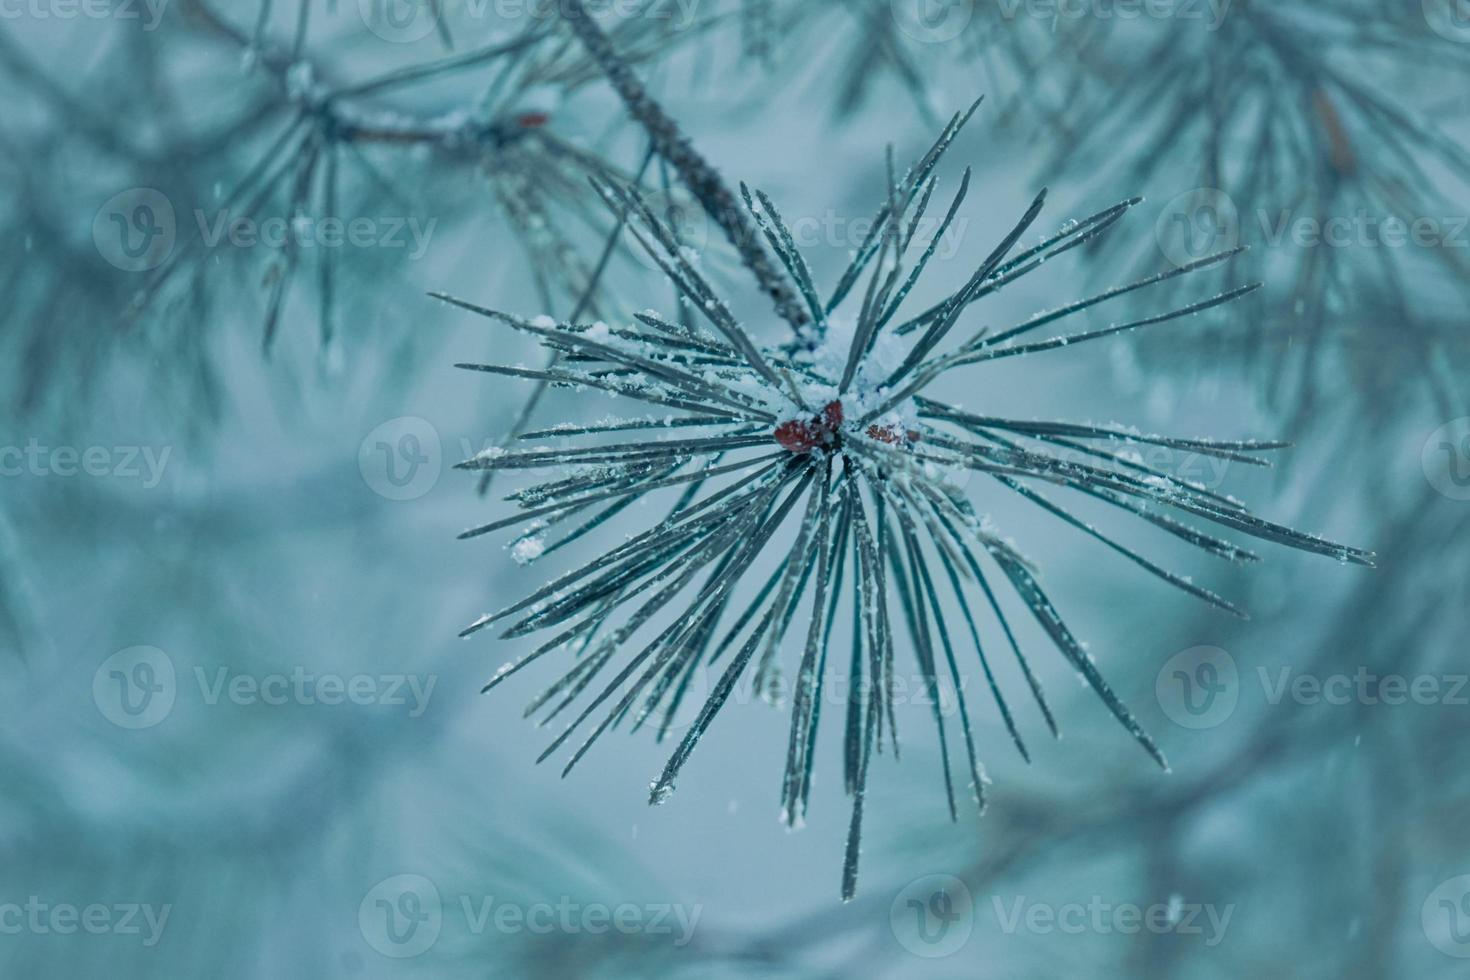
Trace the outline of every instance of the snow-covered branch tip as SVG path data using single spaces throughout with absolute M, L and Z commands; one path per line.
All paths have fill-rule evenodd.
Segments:
M 869 235 L 827 299 L 822 299 L 774 203 L 757 193 L 749 209 L 811 317 L 810 342 L 765 347 L 741 325 L 632 187 L 602 185 L 608 204 L 637 218 L 631 227 L 701 320 L 689 327 L 650 309 L 617 326 L 529 320 L 442 295 L 443 299 L 527 335 L 561 359 L 549 369 L 466 362 L 463 369 L 619 396 L 648 410 L 523 434 L 527 447 L 483 453 L 459 465 L 474 471 L 556 470 L 555 474 L 509 494 L 516 512 L 464 532 L 471 538 L 523 524 L 511 545 L 523 561 L 550 555 L 665 490 L 672 496 L 666 516 L 503 609 L 482 615 L 464 634 L 505 623 L 505 637 L 544 634 L 544 642 L 494 675 L 488 691 L 555 650 L 575 653 L 572 668 L 531 702 L 545 723 L 565 712 L 604 672 L 615 671 L 540 756 L 543 760 L 581 734 L 563 770 L 569 772 L 607 730 L 625 720 L 668 737 L 682 725 L 681 710 L 712 666 L 721 671 L 651 789 L 652 803 L 664 802 L 705 732 L 745 679 L 768 698 L 780 689 L 783 640 L 798 630 L 791 725 L 782 785 L 782 820 L 800 826 L 808 803 L 820 710 L 830 674 L 843 674 L 844 783 L 853 805 L 842 883 L 844 899 L 855 892 L 863 808 L 871 757 L 886 742 L 898 753 L 895 679 L 901 632 L 935 712 L 949 813 L 958 816 L 947 720 L 938 705 L 957 703 L 965 785 L 975 807 L 983 809 L 986 778 L 975 747 L 962 664 L 979 663 L 990 699 L 1020 754 L 1030 758 L 1020 723 L 992 668 L 1001 646 L 1013 657 L 1049 730 L 1056 733 L 1054 714 L 1003 609 L 1001 586 L 1009 589 L 1118 722 L 1161 768 L 1165 756 L 1111 687 L 1040 583 L 1031 562 L 976 509 L 963 487 L 974 473 L 1025 499 L 1169 585 L 1229 613 L 1242 614 L 1230 601 L 1159 564 L 1079 516 L 1055 492 L 1098 501 L 1231 563 L 1258 557 L 1203 524 L 1349 563 L 1371 565 L 1372 554 L 1257 517 L 1235 498 L 1141 460 L 1134 447 L 1155 445 L 1255 467 L 1281 442 L 1153 435 L 1117 426 L 1026 420 L 946 403 L 929 393 L 938 380 L 961 367 L 1019 365 L 1021 358 L 1178 322 L 1253 290 L 1248 283 L 1149 316 L 1032 340 L 1033 333 L 1137 289 L 1225 261 L 1230 252 L 1058 307 L 998 333 L 963 326 L 973 305 L 1080 244 L 1110 231 L 1137 201 L 1129 199 L 1022 246 L 1042 212 L 1043 193 L 957 290 L 929 309 L 905 315 L 904 301 L 969 190 L 967 172 L 934 238 L 923 242 L 914 220 L 936 188 L 935 167 L 966 117 L 957 114 L 925 156 L 888 192 Z M 863 297 L 853 318 L 836 312 L 851 291 Z M 836 655 L 834 637 L 845 623 L 848 652 Z

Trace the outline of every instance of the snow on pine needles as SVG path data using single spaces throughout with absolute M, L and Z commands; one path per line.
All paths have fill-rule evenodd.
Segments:
M 1119 427 L 983 415 L 929 397 L 930 386 L 950 372 L 1076 345 L 1197 314 L 1257 288 L 1251 283 L 1155 315 L 1098 329 L 1046 330 L 1115 297 L 1227 260 L 1232 250 L 1044 312 L 996 333 L 966 323 L 972 306 L 1051 259 L 1108 232 L 1138 201 L 1124 201 L 1019 249 L 1043 209 L 1043 191 L 961 287 L 929 308 L 906 313 L 905 302 L 969 192 L 967 169 L 934 235 L 919 236 L 920 220 L 935 202 L 937 164 L 970 114 L 956 114 L 918 164 L 890 185 L 871 232 L 825 300 L 773 202 L 742 187 L 744 204 L 805 310 L 785 345 L 757 345 L 634 188 L 597 184 L 612 210 L 633 216 L 630 227 L 686 301 L 688 321 L 648 310 L 615 327 L 526 319 L 440 296 L 534 338 L 554 356 L 547 368 L 462 363 L 464 369 L 542 382 L 642 406 L 620 415 L 523 434 L 524 448 L 494 449 L 459 464 L 467 470 L 551 470 L 554 475 L 510 494 L 513 513 L 465 532 L 466 539 L 523 525 L 510 547 L 522 563 L 582 544 L 584 562 L 504 609 L 480 617 L 464 635 L 503 623 L 506 638 L 540 634 L 543 643 L 495 673 L 487 691 L 551 652 L 572 653 L 570 669 L 534 699 L 526 713 L 576 713 L 540 758 L 570 746 L 567 773 L 607 730 L 626 720 L 666 735 L 701 671 L 719 674 L 651 790 L 651 802 L 664 802 L 705 732 L 745 678 L 760 692 L 773 688 L 784 656 L 795 660 L 788 748 L 781 783 L 782 820 L 799 827 L 808 804 L 824 686 L 841 680 L 844 786 L 853 803 L 842 882 L 844 899 L 855 892 L 864 802 L 871 758 L 885 741 L 899 751 L 894 682 L 897 658 L 912 658 L 933 706 L 950 815 L 957 818 L 962 790 L 983 811 L 987 781 L 976 749 L 960 671 L 977 657 L 989 698 L 1019 752 L 1029 759 L 1025 738 L 993 668 L 996 656 L 1013 657 L 1051 733 L 1055 716 L 1003 609 L 1002 591 L 1011 591 L 1117 720 L 1161 767 L 1165 758 L 1072 634 L 1026 558 L 976 511 L 954 474 L 984 475 L 1175 587 L 1231 613 L 1235 606 L 1077 517 L 1051 490 L 1091 497 L 1222 559 L 1246 564 L 1258 556 L 1220 535 L 1218 528 L 1352 563 L 1372 564 L 1371 554 L 1255 517 L 1236 499 L 1143 462 L 1135 448 L 1157 445 L 1256 466 L 1283 443 L 1148 435 Z M 668 511 L 606 551 L 585 537 L 661 489 L 672 491 Z M 833 648 L 834 627 L 851 624 L 841 652 Z M 958 719 L 947 719 L 939 704 L 953 695 Z M 950 756 L 963 768 L 958 791 Z

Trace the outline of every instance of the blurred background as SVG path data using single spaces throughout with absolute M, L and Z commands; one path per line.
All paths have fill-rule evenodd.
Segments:
M 992 792 L 988 814 L 949 820 L 926 703 L 900 698 L 903 757 L 874 763 L 858 898 L 842 904 L 837 887 L 848 817 L 837 728 L 821 733 L 809 825 L 789 834 L 776 819 L 789 713 L 741 690 L 706 737 L 672 801 L 651 810 L 646 793 L 671 746 L 615 732 L 569 777 L 533 761 L 555 733 L 520 717 L 535 679 L 478 691 L 525 643 L 456 633 L 654 518 L 637 506 L 604 536 L 528 565 L 492 537 L 456 541 L 459 530 L 506 514 L 503 492 L 452 464 L 504 441 L 527 410 L 532 384 L 454 370 L 456 361 L 540 362 L 525 339 L 427 297 L 432 290 L 521 314 L 626 320 L 639 309 L 672 309 L 673 292 L 587 186 L 589 175 L 641 182 L 757 337 L 775 345 L 782 332 L 731 251 L 658 161 L 567 28 L 557 0 L 0 0 L 0 298 L 0 775 L 0 974 L 19 977 L 1456 977 L 1470 969 L 1470 647 L 1469 129 L 1470 7 L 1460 0 L 1402 4 L 1220 0 L 610 0 L 587 4 L 689 137 L 723 173 L 772 195 L 820 282 L 833 283 L 884 197 L 887 145 L 900 167 L 922 155 L 950 114 L 987 96 L 941 168 L 941 194 L 973 165 L 972 192 L 912 301 L 917 309 L 964 282 L 1044 186 L 1043 234 L 1137 193 L 1147 196 L 1109 235 L 1057 259 L 967 314 L 995 326 L 1240 243 L 1250 252 L 1136 301 L 1152 312 L 1258 277 L 1266 288 L 1206 315 L 1048 356 L 976 368 L 952 394 L 994 415 L 1115 423 L 1194 437 L 1290 439 L 1270 471 L 1175 453 L 1155 462 L 1249 501 L 1265 516 L 1379 553 L 1371 570 L 1264 546 L 1259 566 L 1229 567 L 1155 532 L 1148 553 L 1250 610 L 1244 623 L 1169 589 L 1049 515 L 976 482 L 971 499 L 1044 570 L 1050 593 L 1173 765 L 1159 772 L 1027 622 L 1020 637 L 1057 710 L 1060 741 L 1017 699 L 1033 761 L 1019 759 L 977 676 L 962 674 Z M 619 409 L 600 395 L 551 390 L 528 416 L 535 425 L 594 420 Z M 1088 327 L 1121 318 L 1132 298 L 1090 316 Z

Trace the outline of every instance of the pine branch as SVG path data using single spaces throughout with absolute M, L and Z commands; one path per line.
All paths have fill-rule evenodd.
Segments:
M 549 432 L 618 439 L 487 451 L 459 465 L 486 472 L 560 466 L 559 475 L 509 496 L 517 512 L 463 532 L 469 538 L 524 523 L 521 540 L 570 526 L 551 548 L 579 538 L 622 508 L 667 488 L 686 491 L 665 519 L 518 602 L 477 619 L 466 634 L 505 621 L 505 638 L 556 630 L 551 639 L 494 675 L 487 691 L 554 650 L 571 646 L 580 654 L 574 666 L 533 700 L 528 713 L 556 701 L 553 718 L 626 652 L 633 653 L 541 754 L 541 760 L 572 744 L 565 775 L 625 716 L 637 726 L 663 710 L 665 731 L 693 671 L 722 662 L 723 672 L 650 791 L 651 803 L 664 803 L 703 736 L 746 678 L 763 696 L 773 690 L 782 643 L 809 608 L 782 783 L 782 818 L 794 828 L 803 820 L 831 625 L 841 614 L 834 573 L 851 547 L 854 573 L 843 598 L 853 607 L 854 647 L 847 673 L 845 783 L 853 804 L 842 896 L 853 897 L 869 763 L 886 739 L 898 753 L 894 688 L 901 627 L 933 705 L 950 816 L 958 816 L 942 697 L 964 698 L 955 651 L 931 567 L 938 560 L 965 616 L 999 711 L 1019 752 L 1027 750 L 989 667 L 969 604 L 975 585 L 995 614 L 1052 732 L 1054 718 L 987 581 L 986 568 L 1004 582 L 1121 726 L 1160 767 L 1164 755 L 1076 637 L 1026 559 L 946 480 L 946 473 L 978 471 L 1159 580 L 1223 611 L 1243 615 L 1230 601 L 1155 562 L 1033 488 L 1038 481 L 1089 497 L 1170 531 L 1206 552 L 1239 560 L 1248 553 L 1179 521 L 1168 512 L 1346 563 L 1372 565 L 1373 555 L 1254 516 L 1239 502 L 1153 467 L 1122 464 L 1111 450 L 1120 444 L 1156 445 L 1253 464 L 1282 443 L 1147 435 L 1118 427 L 980 416 L 924 397 L 925 390 L 948 372 L 979 363 L 1010 364 L 971 339 L 949 354 L 939 349 L 977 293 L 992 293 L 1042 265 L 1036 254 L 1057 254 L 1112 227 L 1112 218 L 1075 226 L 1008 260 L 1022 233 L 1039 218 L 1041 196 L 963 285 L 940 304 L 904 357 L 883 353 L 878 336 L 899 337 L 893 301 L 918 212 L 929 199 L 928 174 L 955 133 L 947 127 L 936 152 L 916 166 L 901 193 L 891 167 L 879 246 L 859 249 L 836 289 L 846 293 L 867 269 L 868 282 L 850 339 L 826 335 L 822 348 L 755 349 L 704 276 L 681 256 L 678 241 L 631 189 L 603 188 L 609 207 L 639 212 L 647 231 L 638 235 L 701 321 L 684 328 L 647 313 L 625 329 L 527 320 L 458 300 L 449 301 L 532 337 L 561 360 L 554 372 L 482 363 L 463 368 L 609 392 L 654 407 L 655 414 Z M 839 296 L 823 301 L 771 201 L 757 192 L 747 203 L 814 310 L 831 310 Z M 994 351 L 1043 353 L 1228 302 L 1239 288 L 1137 321 Z M 983 809 L 985 777 L 976 754 L 970 712 L 961 699 L 959 718 L 973 800 Z M 1115 290 L 1025 322 L 1025 330 L 1066 318 L 1147 284 Z M 749 599 L 741 586 L 760 557 L 772 552 L 777 567 Z M 656 636 L 634 641 L 660 612 L 679 603 L 683 610 Z
M 811 321 L 786 278 L 777 271 L 760 242 L 758 232 L 716 169 L 697 151 L 672 118 L 647 91 L 628 62 L 618 54 L 606 33 L 597 25 L 581 0 L 567 0 L 559 9 L 591 57 L 597 62 L 635 121 L 645 130 L 656 152 L 676 170 L 684 184 L 726 236 L 763 291 L 770 297 L 778 314 L 798 333 Z

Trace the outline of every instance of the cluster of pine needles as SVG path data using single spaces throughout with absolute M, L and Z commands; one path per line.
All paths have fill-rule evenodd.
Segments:
M 960 326 L 975 305 L 1059 255 L 1104 235 L 1139 201 L 1126 200 L 1021 247 L 1043 210 L 1044 190 L 960 288 L 926 309 L 904 313 L 907 300 L 968 194 L 968 168 L 932 237 L 918 234 L 938 190 L 936 168 L 973 109 L 952 118 L 928 152 L 901 178 L 889 165 L 888 189 L 869 234 L 825 300 L 774 203 L 742 186 L 743 206 L 778 260 L 805 313 L 784 344 L 763 346 L 739 321 L 635 187 L 599 181 L 596 188 L 674 285 L 689 315 L 669 318 L 649 309 L 619 326 L 525 319 L 445 296 L 439 297 L 531 336 L 552 355 L 547 368 L 465 363 L 462 368 L 641 402 L 642 413 L 522 433 L 528 448 L 492 449 L 459 465 L 478 471 L 551 470 L 554 475 L 509 495 L 516 512 L 463 533 L 470 538 L 525 524 L 513 545 L 519 558 L 534 559 L 574 543 L 661 489 L 678 493 L 663 519 L 464 630 L 509 622 L 505 637 L 551 632 L 541 645 L 498 671 L 487 690 L 554 651 L 570 652 L 574 662 L 528 709 L 554 719 L 601 683 L 540 758 L 580 737 L 565 767 L 568 772 L 606 731 L 626 721 L 667 735 L 701 671 L 720 673 L 651 790 L 651 803 L 666 801 L 689 757 L 743 678 L 763 693 L 776 687 L 786 635 L 798 631 L 789 741 L 781 788 L 782 820 L 800 826 L 810 793 L 824 684 L 845 672 L 844 785 L 853 803 L 841 894 L 854 896 L 870 759 L 885 741 L 899 753 L 893 682 L 901 645 L 911 651 L 934 709 L 949 810 L 959 812 L 941 691 L 955 691 L 969 797 L 983 811 L 986 785 L 961 680 L 964 658 L 976 656 L 997 711 L 1021 756 L 1030 755 L 993 665 L 1001 649 L 1014 658 L 1051 733 L 1056 718 L 997 595 L 1007 586 L 1113 715 L 1161 767 L 1164 754 L 1110 687 L 1041 584 L 1034 566 L 971 504 L 962 477 L 983 474 L 1178 589 L 1232 613 L 1237 607 L 1089 524 L 1037 487 L 1044 484 L 1101 501 L 1223 560 L 1248 564 L 1259 557 L 1202 524 L 1352 563 L 1371 565 L 1373 555 L 1254 516 L 1241 501 L 1142 460 L 1138 447 L 1163 447 L 1258 467 L 1281 442 L 1167 437 L 1113 426 L 986 416 L 926 394 L 938 380 L 959 368 L 1062 349 L 1191 316 L 1256 289 L 1248 283 L 1148 317 L 1034 340 L 1039 331 L 1116 298 L 1227 261 L 1233 249 L 1048 310 L 997 332 Z M 851 622 L 850 649 L 833 650 L 834 626 Z M 1000 628 L 984 636 L 982 606 Z

